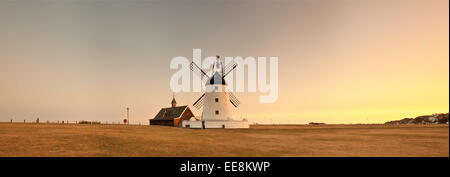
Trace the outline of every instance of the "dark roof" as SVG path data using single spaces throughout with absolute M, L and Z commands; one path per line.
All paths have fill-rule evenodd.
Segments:
M 173 105 L 175 103 L 176 105 L 176 101 L 173 97 L 173 100 L 171 102 Z
M 153 120 L 172 120 L 181 116 L 181 115 L 187 107 L 187 105 L 185 106 L 174 107 L 162 108 L 159 112 L 159 113 L 155 116 Z
M 218 84 L 227 85 L 225 82 L 225 79 L 221 76 L 222 75 L 218 73 L 220 72 L 215 72 L 215 74 L 210 78 L 209 82 L 206 83 L 210 85 Z

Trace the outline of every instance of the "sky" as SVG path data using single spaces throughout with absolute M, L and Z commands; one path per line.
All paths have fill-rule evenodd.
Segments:
M 169 69 L 171 58 L 178 56 L 192 57 L 193 48 L 202 48 L 202 56 L 246 56 L 279 57 L 278 98 L 274 103 L 259 103 L 259 96 L 266 93 L 234 93 L 242 103 L 239 107 L 233 109 L 235 118 L 247 118 L 250 122 L 267 123 L 302 123 L 314 122 L 337 123 L 379 123 L 408 117 L 449 112 L 449 2 L 445 0 L 344 0 L 251 1 L 106 1 L 32 0 L 12 1 L 0 0 L 0 121 L 34 121 L 38 116 L 41 121 L 66 121 L 93 120 L 105 122 L 120 122 L 126 115 L 126 107 L 130 107 L 130 120 L 132 124 L 148 124 L 148 119 L 153 118 L 161 108 L 170 106 L 173 94 L 169 86 L 170 77 L 177 71 Z M 176 93 L 175 97 L 179 105 L 190 105 L 197 116 L 201 111 L 191 106 L 202 93 Z

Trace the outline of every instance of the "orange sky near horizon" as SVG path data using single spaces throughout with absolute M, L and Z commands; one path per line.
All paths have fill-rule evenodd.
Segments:
M 106 122 L 119 122 L 126 116 L 125 107 L 131 107 L 131 122 L 146 124 L 161 108 L 170 106 L 172 94 L 169 83 L 170 77 L 175 71 L 169 69 L 170 60 L 177 56 L 192 57 L 192 48 L 202 48 L 202 56 L 279 56 L 279 98 L 274 104 L 259 104 L 258 97 L 266 93 L 235 93 L 242 103 L 234 112 L 237 118 L 243 117 L 252 122 L 265 123 L 303 123 L 314 122 L 337 123 L 381 123 L 391 120 L 430 114 L 449 112 L 449 2 L 445 0 L 366 0 L 306 1 L 250 1 L 236 2 L 207 1 L 177 2 L 172 1 L 110 2 L 66 1 L 54 2 L 40 1 L 0 2 L 0 121 L 33 121 L 38 117 L 43 121 L 68 120 L 72 122 L 79 120 L 96 120 Z M 179 105 L 191 105 L 202 93 L 180 93 L 175 95 Z M 198 115 L 202 113 L 198 110 L 193 110 Z

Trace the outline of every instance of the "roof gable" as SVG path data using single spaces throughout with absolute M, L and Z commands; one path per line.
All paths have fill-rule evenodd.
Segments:
M 176 107 L 162 108 L 156 116 L 155 116 L 153 120 L 172 120 L 181 116 L 184 111 L 187 107 L 188 106 L 178 106 L 180 107 Z

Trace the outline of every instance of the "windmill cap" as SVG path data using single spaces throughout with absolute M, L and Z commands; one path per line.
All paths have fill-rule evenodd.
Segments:
M 206 83 L 206 85 L 214 85 L 216 84 L 227 85 L 224 78 L 221 76 L 222 75 L 218 73 L 220 72 L 215 72 L 215 74 L 210 78 L 209 82 Z

